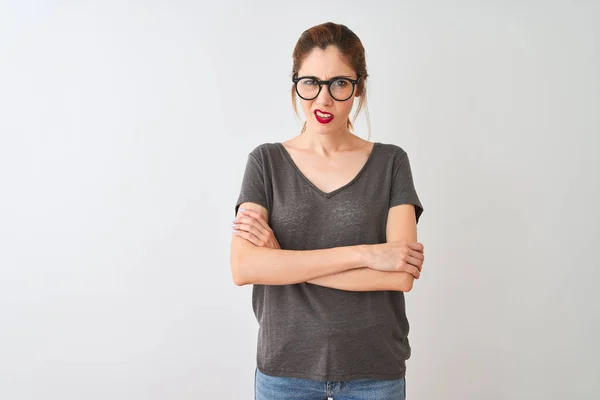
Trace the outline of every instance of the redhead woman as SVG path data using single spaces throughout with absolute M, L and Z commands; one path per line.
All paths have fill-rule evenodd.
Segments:
M 358 37 L 346 26 L 329 22 L 311 28 L 302 33 L 293 51 L 292 84 L 292 105 L 300 103 L 306 120 L 300 134 L 285 141 L 260 144 L 249 153 L 235 212 L 231 249 L 231 273 L 236 286 L 253 284 L 252 306 L 259 325 L 254 391 L 256 400 L 398 400 L 406 397 L 406 360 L 410 357 L 409 324 L 405 310 L 405 292 L 412 290 L 414 279 L 419 279 L 424 260 L 424 246 L 417 242 L 417 224 L 423 209 L 415 188 L 408 155 L 399 145 L 367 141 L 354 134 L 350 116 L 354 103 L 358 101 L 356 116 L 366 104 L 367 72 L 364 47 Z

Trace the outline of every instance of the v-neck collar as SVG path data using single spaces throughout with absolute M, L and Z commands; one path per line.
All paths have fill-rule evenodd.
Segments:
M 282 151 L 286 158 L 290 163 L 302 179 L 319 194 L 324 197 L 328 199 L 355 183 L 360 177 L 363 173 L 373 158 L 376 150 L 378 148 L 379 142 L 374 142 L 370 153 L 366 161 L 355 177 L 351 181 L 344 185 L 330 192 L 325 192 L 320 189 L 311 181 L 304 175 L 296 164 L 287 150 L 281 142 L 275 142 Z

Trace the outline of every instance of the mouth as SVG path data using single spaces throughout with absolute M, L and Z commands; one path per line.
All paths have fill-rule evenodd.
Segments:
M 324 124 L 326 124 L 332 121 L 334 117 L 333 114 L 316 109 L 314 112 L 315 117 L 319 123 Z

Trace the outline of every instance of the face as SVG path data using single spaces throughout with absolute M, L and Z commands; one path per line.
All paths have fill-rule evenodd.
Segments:
M 318 96 L 312 100 L 305 100 L 298 97 L 307 121 L 307 129 L 318 134 L 329 134 L 333 132 L 344 131 L 347 129 L 347 120 L 353 106 L 354 100 L 356 96 L 356 86 L 353 96 L 349 99 L 345 101 L 338 101 L 333 99 L 329 93 L 328 86 L 324 84 Z M 325 51 L 316 47 L 304 61 L 298 73 L 297 77 L 312 76 L 316 77 L 320 80 L 328 80 L 335 77 L 346 77 L 352 79 L 356 79 L 358 74 L 347 64 L 343 60 L 341 52 L 334 46 L 328 46 Z M 317 110 L 324 113 L 329 113 L 334 118 L 322 118 L 316 114 Z

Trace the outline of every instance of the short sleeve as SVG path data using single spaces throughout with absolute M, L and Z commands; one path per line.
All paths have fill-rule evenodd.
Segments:
M 405 151 L 401 151 L 396 157 L 391 187 L 389 208 L 402 204 L 412 204 L 415 206 L 416 220 L 418 222 L 420 217 L 424 210 L 415 188 L 409 158 Z
M 247 202 L 253 202 L 261 205 L 267 209 L 269 209 L 267 199 L 264 169 L 262 164 L 258 158 L 253 153 L 249 153 L 248 156 L 245 170 L 242 181 L 241 188 L 235 207 L 235 215 L 237 215 L 240 204 Z

